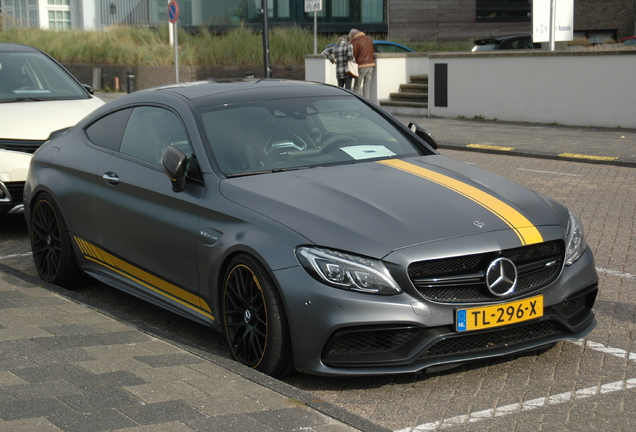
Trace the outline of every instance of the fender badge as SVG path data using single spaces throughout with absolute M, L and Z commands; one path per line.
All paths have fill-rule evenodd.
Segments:
M 473 224 L 476 227 L 481 229 L 485 227 L 485 223 L 481 221 L 474 221 Z

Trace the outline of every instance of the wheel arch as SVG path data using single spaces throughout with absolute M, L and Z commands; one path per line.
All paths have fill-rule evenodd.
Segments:
M 218 268 L 218 272 L 216 276 L 216 285 L 217 289 L 214 295 L 214 300 L 218 308 L 217 315 L 222 320 L 222 309 L 223 293 L 226 275 L 229 270 L 230 263 L 238 256 L 242 255 L 246 255 L 257 261 L 264 268 L 271 279 L 279 295 L 283 301 L 283 305 L 286 313 L 288 313 L 288 309 L 284 294 L 277 279 L 276 278 L 273 271 L 268 264 L 264 257 L 254 249 L 241 244 L 241 247 L 232 248 L 223 258 Z

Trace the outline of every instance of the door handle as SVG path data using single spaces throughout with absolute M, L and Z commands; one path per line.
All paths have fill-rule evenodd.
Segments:
M 117 185 L 119 182 L 119 178 L 116 173 L 112 172 L 108 172 L 104 174 L 103 173 L 102 177 L 105 182 L 110 185 Z

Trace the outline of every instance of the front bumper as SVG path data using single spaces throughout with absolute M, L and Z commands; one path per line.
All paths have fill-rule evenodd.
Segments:
M 301 372 L 325 375 L 368 375 L 417 372 L 432 366 L 513 354 L 534 349 L 560 341 L 580 339 L 592 331 L 596 323 L 592 309 L 597 293 L 597 277 L 590 249 L 572 266 L 565 267 L 557 280 L 546 287 L 532 293 L 544 295 L 544 317 L 522 323 L 486 330 L 457 333 L 454 329 L 455 309 L 474 306 L 475 304 L 444 304 L 427 301 L 406 292 L 388 297 L 358 293 L 327 287 L 310 278 L 301 267 L 273 272 L 285 299 L 291 331 L 295 366 Z

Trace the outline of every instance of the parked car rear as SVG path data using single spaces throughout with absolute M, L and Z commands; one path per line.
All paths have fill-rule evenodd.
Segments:
M 471 51 L 474 52 L 480 51 L 497 50 L 522 49 L 541 49 L 541 43 L 533 43 L 532 38 L 532 34 L 526 34 L 524 35 L 518 35 L 495 37 L 480 39 L 474 41 L 474 46 Z

